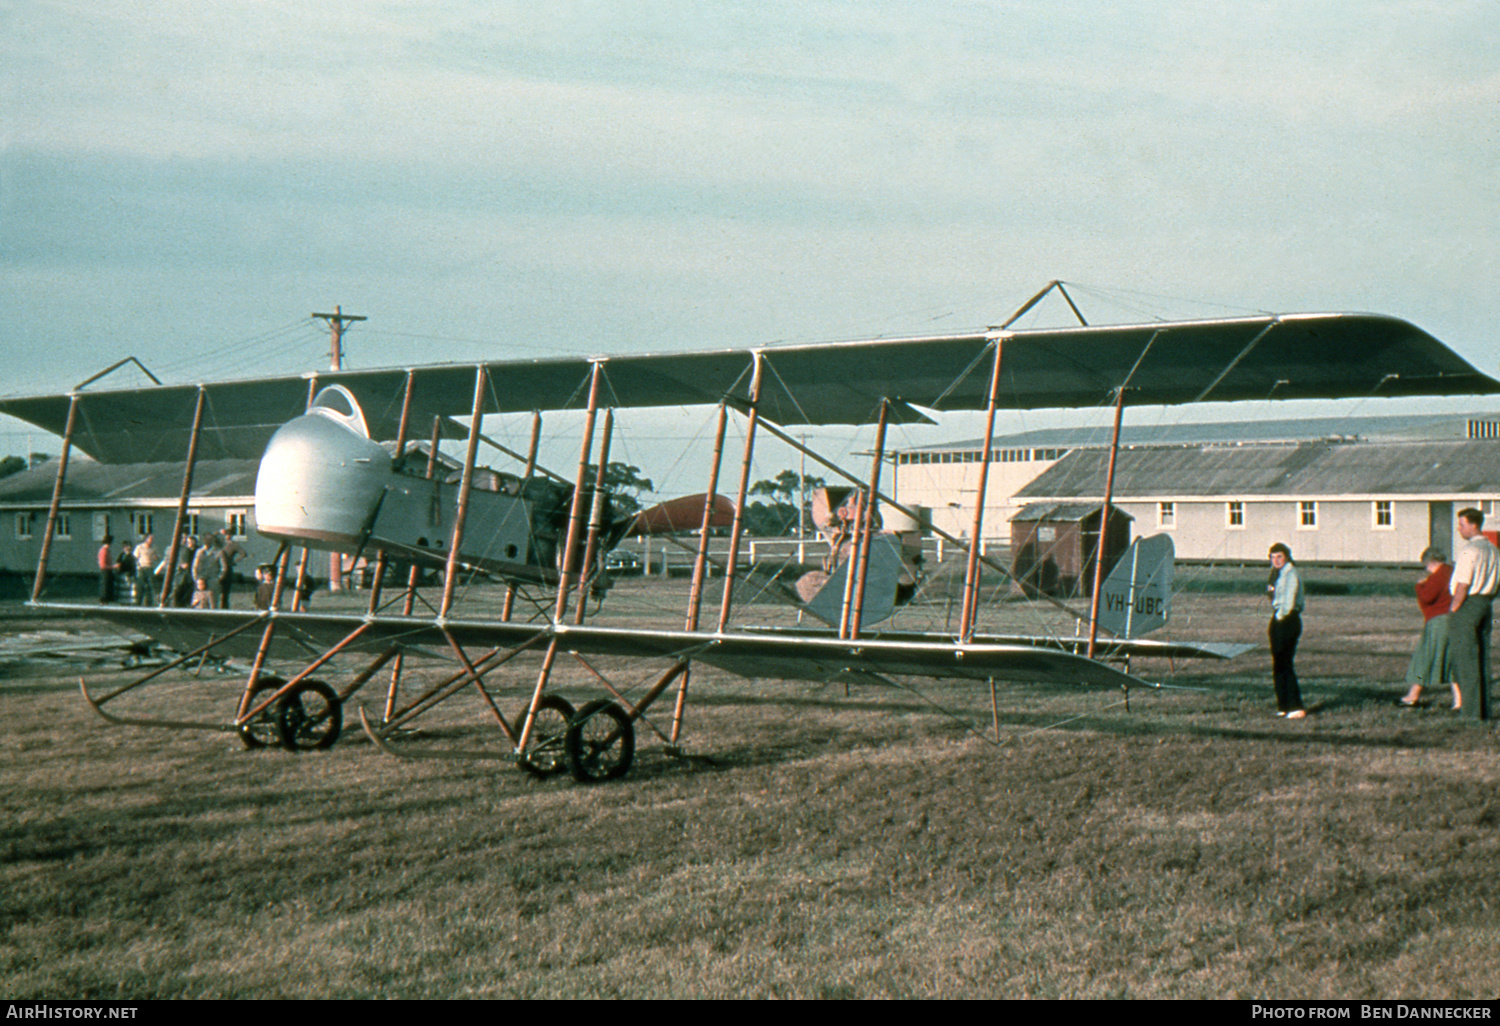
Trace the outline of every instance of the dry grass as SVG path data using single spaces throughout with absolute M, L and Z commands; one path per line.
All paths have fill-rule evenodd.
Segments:
M 1435 709 L 1402 713 L 1391 704 L 1416 625 L 1405 597 L 1317 597 L 1299 663 L 1316 715 L 1299 725 L 1273 718 L 1263 651 L 1216 668 L 1136 666 L 1143 675 L 1211 689 L 1135 695 L 1127 713 L 1112 694 L 1023 687 L 1002 692 L 1001 745 L 985 743 L 952 717 L 907 693 L 748 683 L 700 673 L 689 713 L 694 759 L 670 759 L 644 730 L 636 768 L 625 781 L 593 788 L 531 779 L 503 764 L 388 760 L 355 735 L 325 753 L 244 752 L 227 736 L 104 727 L 89 717 L 71 676 L 16 676 L 0 682 L 6 731 L 0 777 L 0 992 L 9 997 L 1262 997 L 1491 997 L 1500 987 L 1500 752 L 1493 731 Z M 1197 596 L 1178 613 L 1198 633 L 1256 640 L 1264 608 L 1233 594 Z M 223 715 L 232 684 L 199 680 L 155 689 L 177 714 Z M 470 747 L 496 732 L 457 704 L 433 741 Z M 923 690 L 988 729 L 988 693 L 948 684 Z

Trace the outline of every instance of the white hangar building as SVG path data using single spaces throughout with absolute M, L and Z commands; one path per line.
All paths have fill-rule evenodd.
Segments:
M 1170 533 L 1181 560 L 1261 561 L 1271 543 L 1283 540 L 1301 561 L 1360 563 L 1415 563 L 1423 549 L 1431 543 L 1453 553 L 1455 512 L 1472 504 L 1500 521 L 1500 413 L 1167 425 L 1123 430 L 1114 483 L 1114 505 L 1133 517 L 1136 534 Z M 1090 428 L 1037 431 L 994 439 L 983 534 L 990 544 L 1008 542 L 1011 519 L 1028 503 L 1102 502 L 1108 458 L 1109 429 Z M 977 489 L 981 442 L 900 451 L 895 457 L 897 501 L 930 508 L 934 525 L 961 537 L 970 532 Z
M 112 537 L 116 551 L 126 541 L 133 545 L 152 533 L 163 555 L 171 537 L 182 487 L 183 463 L 100 464 L 77 452 L 72 454 L 50 558 L 50 569 L 63 574 L 96 574 L 96 553 L 105 535 Z M 254 561 L 268 560 L 275 553 L 276 545 L 253 534 L 254 485 L 258 462 L 243 460 L 202 461 L 196 468 L 185 531 L 198 536 L 224 529 L 245 547 Z M 0 571 L 29 577 L 36 572 L 59 462 L 54 458 L 0 480 Z
M 104 536 L 110 535 L 117 550 L 126 540 L 133 545 L 150 533 L 164 556 L 176 522 L 186 464 L 180 462 L 102 464 L 76 450 L 72 453 L 59 507 L 59 517 L 49 557 L 49 571 L 54 574 L 89 575 L 96 573 L 96 554 Z M 254 565 L 274 559 L 279 544 L 256 533 L 254 515 L 258 459 L 199 460 L 195 468 L 184 527 L 185 533 L 202 536 L 224 529 L 246 550 L 240 573 L 252 574 Z M 20 575 L 28 586 L 39 561 L 59 460 L 55 457 L 0 480 L 0 575 Z M 454 472 L 459 464 L 441 451 L 438 459 L 444 473 Z M 427 442 L 410 444 L 408 451 L 426 458 Z

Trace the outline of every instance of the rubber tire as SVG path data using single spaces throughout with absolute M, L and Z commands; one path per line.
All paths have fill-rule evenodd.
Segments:
M 633 725 L 624 710 L 612 700 L 602 699 L 588 704 L 578 711 L 570 721 L 564 740 L 568 765 L 575 780 L 580 783 L 597 783 L 619 778 L 628 772 L 633 760 L 635 741 Z M 607 746 L 601 747 L 612 734 L 614 738 Z
M 342 728 L 342 704 L 334 690 L 324 682 L 313 680 L 303 680 L 280 701 L 277 719 L 282 746 L 291 751 L 327 749 L 336 742 Z M 312 709 L 304 704 L 304 696 L 314 695 Z
M 265 709 L 257 719 L 240 726 L 237 732 L 245 749 L 257 750 L 281 743 L 279 723 L 279 702 Z M 274 676 L 263 676 L 258 679 L 255 687 L 251 692 L 246 709 L 252 708 L 265 698 L 268 692 L 279 690 L 285 683 L 284 679 Z
M 560 696 L 548 695 L 540 700 L 527 751 L 522 753 L 519 759 L 520 767 L 537 778 L 546 778 L 559 772 L 567 766 L 565 739 L 567 730 L 575 711 L 574 707 Z M 526 710 L 522 710 L 516 723 L 524 725 Z

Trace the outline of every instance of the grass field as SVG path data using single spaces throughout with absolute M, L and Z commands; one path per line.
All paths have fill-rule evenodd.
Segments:
M 0 993 L 8 997 L 587 997 L 1492 998 L 1500 989 L 1500 754 L 1493 730 L 1433 706 L 1402 712 L 1393 703 L 1418 624 L 1413 601 L 1393 593 L 1314 595 L 1298 664 L 1313 715 L 1299 725 L 1274 718 L 1264 649 L 1225 664 L 1136 665 L 1139 676 L 1193 689 L 1117 694 L 1032 686 L 1003 689 L 997 745 L 985 688 L 922 684 L 923 695 L 695 676 L 687 759 L 669 757 L 647 729 L 631 775 L 600 787 L 531 779 L 504 763 L 390 759 L 352 730 L 328 753 L 245 752 L 231 735 L 105 727 L 77 697 L 77 670 L 14 666 L 0 681 L 5 756 L 0 766 Z M 1209 589 L 1180 602 L 1174 631 L 1227 640 L 1262 641 L 1264 601 Z M 142 688 L 174 716 L 225 716 L 234 699 L 231 680 L 183 678 Z M 506 749 L 474 704 L 453 702 L 409 746 Z M 130 679 L 110 667 L 86 670 L 92 688 Z M 518 666 L 506 702 L 519 706 L 530 671 Z

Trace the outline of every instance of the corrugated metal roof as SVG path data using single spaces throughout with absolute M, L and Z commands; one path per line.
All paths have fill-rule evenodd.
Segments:
M 1469 496 L 1500 491 L 1500 443 L 1489 441 L 1413 443 L 1308 443 L 1288 445 L 1141 447 L 1120 450 L 1115 473 L 1114 492 L 1116 500 L 1136 496 L 1232 497 L 1273 496 L 1294 498 L 1315 495 Z M 1075 450 L 1018 492 L 1016 497 L 1067 499 L 1103 495 L 1107 465 L 1107 450 Z
M 1206 444 L 1283 443 L 1328 440 L 1353 441 L 1446 441 L 1467 439 L 1470 421 L 1500 422 L 1500 411 L 1478 411 L 1466 413 L 1324 417 L 1130 425 L 1128 413 L 1121 431 L 1121 445 L 1181 445 Z M 1111 429 L 1107 422 L 1101 424 L 1039 429 L 994 436 L 993 448 L 1037 447 L 1046 448 L 1108 447 Z M 914 447 L 900 451 L 919 452 L 978 451 L 983 445 L 983 437 Z
M 137 505 L 179 499 L 185 462 L 102 464 L 83 454 L 74 453 L 70 458 L 63 503 L 73 506 Z M 191 496 L 194 503 L 214 499 L 247 504 L 253 502 L 259 459 L 200 460 L 196 465 Z M 50 504 L 59 460 L 54 458 L 0 480 L 0 508 Z M 424 465 L 431 445 L 424 441 L 407 442 L 407 458 L 418 466 Z M 443 474 L 461 468 L 462 462 L 438 450 L 438 462 Z M 382 443 L 394 454 L 394 442 Z
M 175 502 L 181 497 L 184 463 L 104 464 L 74 454 L 69 462 L 64 497 L 66 506 L 104 507 L 114 505 L 136 505 L 164 500 Z M 196 502 L 214 499 L 252 501 L 259 460 L 201 460 L 195 470 L 191 499 Z M 0 507 L 49 505 L 58 469 L 56 458 L 0 479 Z
M 1097 503 L 1058 503 L 1043 502 L 1028 504 L 1010 518 L 1014 522 L 1048 521 L 1055 522 L 1080 522 L 1099 513 L 1101 506 Z M 1117 517 L 1133 521 L 1134 517 L 1116 508 L 1115 513 Z

